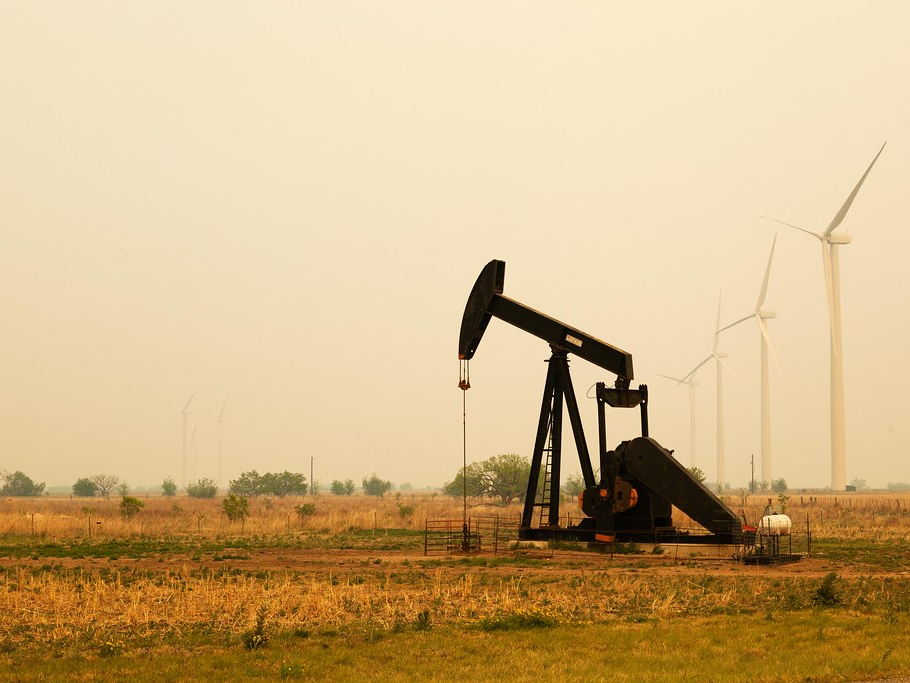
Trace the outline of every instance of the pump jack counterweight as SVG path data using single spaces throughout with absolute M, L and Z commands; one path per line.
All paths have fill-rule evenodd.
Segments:
M 693 476 L 649 435 L 647 387 L 629 388 L 633 376 L 632 355 L 503 295 L 505 263 L 494 259 L 483 268 L 468 298 L 461 325 L 458 357 L 464 364 L 474 356 L 491 318 L 496 317 L 548 342 L 551 350 L 541 405 L 519 535 L 523 539 L 571 539 L 589 541 L 683 542 L 692 543 L 740 544 L 743 526 L 736 514 Z M 569 370 L 569 353 L 617 375 L 612 387 L 597 382 L 598 447 L 599 481 L 595 475 Z M 560 486 L 563 414 L 568 413 L 585 488 L 578 500 L 585 517 L 577 524 L 560 526 Z M 641 436 L 621 443 L 615 450 L 608 450 L 606 407 L 641 409 Z M 706 529 L 706 533 L 692 534 L 672 527 L 672 509 L 674 505 Z M 465 390 L 471 385 L 464 371 L 458 385 Z M 534 508 L 541 508 L 540 523 L 534 527 Z M 545 490 L 538 493 L 542 470 Z

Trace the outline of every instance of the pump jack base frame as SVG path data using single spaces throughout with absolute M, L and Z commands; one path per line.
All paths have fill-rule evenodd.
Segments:
M 612 532 L 579 526 L 557 527 L 523 527 L 519 529 L 519 539 L 532 541 L 557 541 L 595 543 L 625 543 L 648 544 L 665 546 L 672 545 L 719 545 L 740 546 L 744 543 L 742 538 L 733 533 L 705 533 L 701 530 L 686 530 L 674 528 L 660 529 L 653 531 L 631 531 L 625 530 Z

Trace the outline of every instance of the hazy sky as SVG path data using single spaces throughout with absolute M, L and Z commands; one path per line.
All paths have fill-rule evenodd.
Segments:
M 753 311 L 776 227 L 763 214 L 823 231 L 885 139 L 888 143 L 842 226 L 855 240 L 841 249 L 848 474 L 876 486 L 910 479 L 910 375 L 907 364 L 910 230 L 910 5 L 904 2 L 628 3 L 457 2 L 0 2 L 0 468 L 66 487 L 79 476 L 114 472 L 134 485 L 157 485 L 165 476 L 182 477 L 181 408 L 197 389 L 187 417 L 197 456 L 189 475 L 217 477 L 218 415 L 227 396 L 223 428 L 224 479 L 249 469 L 308 471 L 311 455 L 320 481 L 376 474 L 402 484 L 437 485 L 452 478 L 462 462 L 462 396 L 458 388 L 457 336 L 465 300 L 482 265 L 496 257 L 507 262 L 505 294 L 633 353 L 637 382 L 650 385 L 651 435 L 690 464 L 688 392 L 658 375 L 685 375 L 710 349 L 719 292 L 724 323 Z M 773 475 L 807 487 L 830 484 L 827 311 L 819 243 L 808 235 L 780 227 L 767 302 L 779 315 L 768 324 L 783 373 L 772 372 Z M 494 319 L 475 357 L 467 403 L 468 461 L 511 451 L 530 456 L 549 350 L 544 342 Z M 735 487 L 748 481 L 750 454 L 759 455 L 759 330 L 750 322 L 722 336 L 734 377 L 726 376 L 727 476 Z M 714 369 L 709 364 L 698 375 L 698 463 L 714 478 Z M 577 359 L 571 367 L 578 392 L 611 375 Z M 637 417 L 610 414 L 610 443 L 636 435 Z M 595 402 L 581 398 L 592 449 L 596 442 Z

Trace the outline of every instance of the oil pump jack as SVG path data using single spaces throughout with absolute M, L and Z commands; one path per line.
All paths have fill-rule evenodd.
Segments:
M 630 388 L 633 377 L 632 355 L 503 295 L 505 261 L 492 260 L 482 269 L 468 298 L 461 325 L 458 358 L 467 362 L 474 356 L 489 322 L 493 316 L 546 341 L 551 349 L 519 534 L 521 539 L 570 539 L 592 542 L 619 542 L 739 544 L 742 536 L 742 522 L 731 509 L 689 473 L 668 451 L 648 435 L 648 387 Z M 599 443 L 599 479 L 595 476 L 569 371 L 569 353 L 617 375 L 612 387 L 601 381 L 596 384 Z M 584 517 L 576 524 L 560 526 L 560 483 L 563 413 L 568 413 L 585 486 L 579 500 Z M 641 436 L 622 442 L 613 451 L 607 448 L 606 407 L 639 408 L 641 416 Z M 673 505 L 703 527 L 705 532 L 676 529 L 671 521 Z M 535 526 L 535 509 L 539 510 L 539 522 Z M 539 481 L 544 485 L 538 496 Z

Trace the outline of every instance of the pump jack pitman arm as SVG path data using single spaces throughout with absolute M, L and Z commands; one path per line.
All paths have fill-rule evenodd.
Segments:
M 459 359 L 470 360 L 475 353 L 491 317 L 496 317 L 546 341 L 552 346 L 573 354 L 617 375 L 617 384 L 626 387 L 633 378 L 632 355 L 624 351 L 524 305 L 503 295 L 505 261 L 492 260 L 483 269 L 477 279 L 466 304 L 459 339 Z

